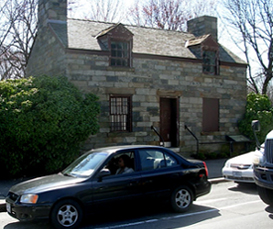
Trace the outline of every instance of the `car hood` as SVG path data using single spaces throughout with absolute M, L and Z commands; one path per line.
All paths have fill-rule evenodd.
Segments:
M 45 176 L 29 180 L 18 184 L 11 187 L 10 191 L 19 195 L 30 193 L 34 193 L 37 194 L 44 191 L 47 191 L 55 189 L 84 181 L 87 178 L 78 178 L 66 176 L 65 176 L 61 173 L 53 175 Z
M 255 154 L 255 151 L 251 151 L 251 152 L 237 156 L 228 160 L 229 163 L 244 164 L 251 164 L 253 163 L 253 159 Z

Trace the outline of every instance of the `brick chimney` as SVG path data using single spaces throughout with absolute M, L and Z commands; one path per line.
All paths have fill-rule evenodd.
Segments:
M 38 11 L 38 29 L 40 29 L 46 26 L 48 22 L 53 22 L 66 23 L 67 17 L 67 0 L 39 0 Z
M 188 32 L 191 33 L 197 37 L 204 35 L 211 34 L 217 43 L 218 41 L 218 37 L 217 32 L 218 34 L 217 23 L 217 19 L 216 17 L 208 16 L 200 16 L 202 17 L 195 18 L 187 22 Z

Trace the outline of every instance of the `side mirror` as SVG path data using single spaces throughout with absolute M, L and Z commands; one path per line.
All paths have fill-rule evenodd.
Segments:
M 110 176 L 111 174 L 110 170 L 108 169 L 102 169 L 99 173 L 99 177 L 100 179 L 106 176 Z
M 259 120 L 253 120 L 251 124 L 253 132 L 256 142 L 256 147 L 260 150 L 261 147 L 259 141 L 257 137 L 256 132 L 259 132 L 261 128 L 260 125 Z
M 252 128 L 253 131 L 257 132 L 261 131 L 259 130 L 261 129 L 259 120 L 253 120 L 251 124 Z

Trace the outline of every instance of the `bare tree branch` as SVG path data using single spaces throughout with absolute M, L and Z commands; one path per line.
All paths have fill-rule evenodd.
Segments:
M 190 19 L 202 15 L 207 14 L 211 15 L 215 14 L 216 10 L 216 1 L 214 0 L 203 1 L 199 0 L 188 1 L 186 0 L 150 0 L 141 4 L 139 1 L 135 2 L 134 6 L 129 9 L 128 19 L 130 23 L 136 25 L 141 26 L 145 26 L 169 30 L 173 30 L 186 31 L 186 22 Z
M 125 18 L 126 14 L 126 9 L 123 4 L 124 3 L 120 0 L 93 0 L 91 1 L 87 1 L 84 5 L 84 9 L 81 17 L 97 21 L 114 22 L 119 22 Z M 78 3 L 77 7 L 80 7 L 80 3 Z
M 272 78 L 273 46 L 273 0 L 225 0 L 224 3 L 227 13 L 223 13 L 223 20 L 226 24 L 227 27 L 232 26 L 232 29 L 235 29 L 236 33 L 235 40 L 242 42 L 242 49 L 247 61 L 251 64 L 251 57 L 256 56 L 256 62 L 260 65 L 261 72 L 253 72 L 253 69 L 251 65 L 248 70 L 249 82 L 256 93 L 267 94 L 269 84 Z M 241 42 L 236 44 L 240 46 Z
M 0 12 L 1 21 L 0 22 L 0 27 L 2 28 L 0 32 L 0 70 L 0 78 L 1 80 L 9 78 L 20 78 L 25 77 L 25 69 L 28 62 L 30 50 L 35 38 L 37 30 L 37 0 L 10 0 L 5 2 L 5 4 L 1 5 Z

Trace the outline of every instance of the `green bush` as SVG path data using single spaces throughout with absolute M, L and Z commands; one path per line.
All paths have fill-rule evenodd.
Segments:
M 99 127 L 97 117 L 99 113 L 99 109 L 98 98 L 91 94 L 83 94 L 71 83 L 64 77 L 57 77 L 42 76 L 38 77 L 31 77 L 27 79 L 9 80 L 0 82 L 0 150 L 1 172 L 5 177 L 10 176 L 34 175 L 54 172 L 64 167 L 78 156 L 80 143 L 87 139 L 89 135 L 94 134 L 98 131 Z
M 238 124 L 240 132 L 248 137 L 252 140 L 255 140 L 251 125 L 252 120 L 259 120 L 261 127 L 261 131 L 256 134 L 258 138 L 261 143 L 264 142 L 265 137 L 268 132 L 273 129 L 273 111 L 271 103 L 269 99 L 266 95 L 262 95 L 253 93 L 250 93 L 247 97 L 247 102 L 245 115 L 244 117 Z

